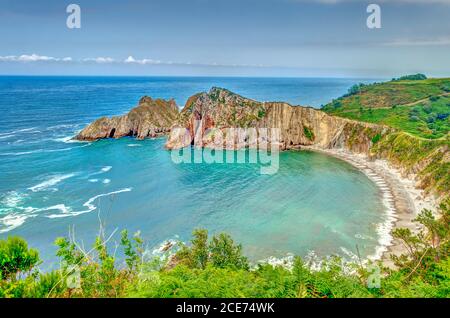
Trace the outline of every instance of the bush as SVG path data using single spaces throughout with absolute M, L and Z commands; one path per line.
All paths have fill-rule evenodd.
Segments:
M 360 93 L 363 87 L 364 88 L 366 85 L 364 83 L 360 83 L 352 86 L 348 89 L 348 93 L 345 95 L 348 96 L 355 95 Z
M 377 133 L 379 134 L 377 134 L 373 137 L 371 141 L 372 141 L 373 144 L 377 143 L 381 138 L 381 134 Z
M 437 114 L 436 118 L 439 120 L 445 120 L 448 116 L 449 118 L 450 113 L 441 113 Z
M 315 138 L 314 132 L 308 127 L 304 126 L 303 128 L 304 134 L 309 140 L 313 141 Z
M 427 79 L 426 75 L 419 73 L 418 74 L 408 75 L 402 76 L 396 79 L 394 77 L 393 81 L 406 80 L 423 80 Z
M 423 110 L 425 113 L 430 114 L 432 112 L 432 108 L 431 105 L 425 105 L 424 107 L 423 105 Z
M 430 101 L 435 102 L 439 100 L 440 98 L 440 96 L 432 96 L 428 99 L 430 99 Z
M 17 237 L 8 237 L 7 240 L 0 240 L 0 279 L 7 280 L 16 280 L 17 276 L 23 273 L 30 272 L 38 263 L 40 261 L 38 251 L 34 249 L 29 249 L 27 243 L 24 239 Z
M 242 255 L 242 245 L 236 245 L 230 236 L 223 233 L 213 236 L 210 243 L 208 243 L 208 232 L 204 229 L 198 229 L 193 232 L 193 238 L 191 241 L 191 246 L 187 246 L 183 245 L 179 252 L 176 255 L 176 259 L 181 263 L 186 265 L 191 268 L 197 268 L 204 269 L 209 263 L 216 267 L 223 268 L 248 269 L 249 266 L 247 258 Z

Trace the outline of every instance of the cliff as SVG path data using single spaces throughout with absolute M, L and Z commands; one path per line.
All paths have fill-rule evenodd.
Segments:
M 394 130 L 385 126 L 359 122 L 343 118 L 331 116 L 319 110 L 308 107 L 293 106 L 282 102 L 267 102 L 263 103 L 248 99 L 221 88 L 213 88 L 209 91 L 192 96 L 187 102 L 173 127 L 184 128 L 186 130 L 173 130 L 170 135 L 166 144 L 166 149 L 178 149 L 194 143 L 199 146 L 215 148 L 220 147 L 211 137 L 212 131 L 220 130 L 225 140 L 227 136 L 227 128 L 245 128 L 254 127 L 259 137 L 262 128 L 279 128 L 280 134 L 279 143 L 282 150 L 294 148 L 304 145 L 315 145 L 323 148 L 344 147 L 359 153 L 368 153 L 375 140 Z M 234 145 L 237 149 L 249 146 L 236 138 Z
M 139 139 L 150 137 L 155 137 L 169 133 L 172 125 L 178 115 L 178 108 L 174 100 L 153 99 L 147 96 L 143 96 L 139 101 L 139 105 L 131 110 L 128 114 L 121 116 L 117 116 L 109 118 L 105 117 L 99 119 L 89 125 L 80 132 L 75 138 L 76 140 L 91 141 L 106 138 L 120 138 L 126 136 L 133 136 Z

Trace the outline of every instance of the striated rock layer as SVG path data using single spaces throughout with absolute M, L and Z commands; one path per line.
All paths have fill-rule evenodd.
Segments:
M 128 114 L 121 116 L 117 116 L 109 118 L 105 117 L 99 119 L 89 125 L 80 132 L 75 138 L 76 140 L 91 141 L 106 138 L 120 138 L 126 136 L 133 136 L 139 139 L 143 139 L 149 137 L 155 137 L 169 133 L 171 128 L 179 113 L 178 108 L 174 100 L 153 99 L 147 96 L 143 96 L 139 101 L 139 105 L 131 110 Z
M 187 102 L 174 125 L 174 128 L 170 134 L 166 145 L 166 149 L 177 149 L 193 144 L 203 147 L 218 148 L 229 148 L 229 143 L 217 143 L 214 137 L 219 130 L 224 140 L 228 140 L 229 128 L 255 128 L 259 139 L 262 135 L 263 128 L 278 128 L 280 135 L 278 139 L 280 149 L 284 150 L 298 147 L 304 145 L 315 145 L 322 148 L 344 147 L 354 152 L 368 154 L 372 144 L 394 129 L 379 125 L 359 122 L 347 119 L 331 116 L 319 110 L 309 107 L 292 106 L 282 102 L 267 102 L 263 103 L 248 99 L 221 88 L 213 88 L 207 93 L 202 93 L 192 96 Z M 233 136 L 235 149 L 253 146 L 238 136 Z M 270 135 L 266 138 L 270 141 Z

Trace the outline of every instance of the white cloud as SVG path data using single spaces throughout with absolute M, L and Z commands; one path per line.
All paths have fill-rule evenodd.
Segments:
M 4 56 L 0 56 L 0 61 L 9 62 L 33 62 L 44 61 L 63 62 L 71 62 L 73 58 L 69 57 L 59 58 L 53 57 L 34 54 L 28 55 L 24 54 L 19 56 L 14 55 Z
M 0 62 L 21 63 L 43 62 L 76 63 L 88 63 L 107 64 L 116 63 L 146 65 L 174 65 L 197 66 L 220 67 L 267 67 L 259 64 L 230 64 L 214 62 L 210 63 L 197 63 L 189 61 L 185 62 L 167 61 L 156 60 L 148 58 L 136 59 L 131 55 L 127 58 L 123 60 L 109 57 L 94 57 L 75 59 L 71 57 L 61 57 L 63 58 L 34 54 L 29 55 L 23 54 L 25 55 L 16 55 L 0 56 Z
M 124 60 L 124 63 L 134 63 L 143 65 L 148 64 L 162 64 L 162 62 L 158 60 L 148 59 L 136 59 L 132 56 L 129 56 L 128 58 Z M 163 64 L 167 64 L 169 63 L 165 63 Z
M 108 63 L 112 63 L 116 61 L 113 58 L 109 57 L 97 57 L 95 58 L 85 58 L 81 60 L 84 62 L 92 62 L 101 64 Z

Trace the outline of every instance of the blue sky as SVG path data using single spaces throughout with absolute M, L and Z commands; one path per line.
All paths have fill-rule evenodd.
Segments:
M 35 0 L 0 0 L 0 74 L 103 75 L 285 76 L 378 77 L 388 77 L 411 73 L 422 72 L 432 76 L 450 76 L 450 0 L 290 0 L 86 0 Z M 369 3 L 378 3 L 381 8 L 382 29 L 369 29 L 366 25 L 367 14 L 366 9 Z M 69 29 L 66 25 L 66 8 L 71 2 L 81 6 L 81 29 Z

